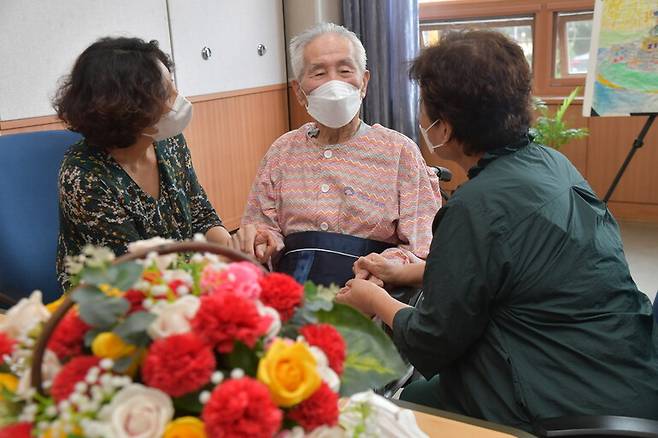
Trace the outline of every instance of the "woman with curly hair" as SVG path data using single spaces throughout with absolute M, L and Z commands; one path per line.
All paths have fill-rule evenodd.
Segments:
M 182 132 L 192 118 L 192 104 L 176 91 L 171 74 L 173 63 L 154 41 L 148 42 L 135 38 L 103 38 L 92 44 L 77 58 L 72 71 L 58 91 L 54 104 L 58 116 L 70 129 L 83 135 L 83 140 L 72 146 L 66 154 L 60 169 L 59 182 L 60 228 L 58 247 L 57 268 L 60 281 L 66 290 L 70 282 L 65 267 L 66 256 L 78 255 L 86 244 L 110 247 L 118 256 L 126 251 L 128 243 L 157 236 L 177 240 L 190 239 L 197 233 L 204 234 L 209 241 L 230 244 L 230 236 L 209 201 L 195 174 L 188 148 Z
M 629 273 L 617 224 L 608 209 L 566 157 L 554 150 L 535 143 L 528 133 L 531 118 L 531 71 L 520 46 L 502 34 L 489 31 L 444 34 L 438 45 L 427 49 L 412 63 L 411 76 L 420 84 L 421 96 L 420 131 L 432 153 L 461 165 L 470 178 L 453 195 L 434 219 L 434 234 L 424 272 L 411 265 L 393 265 L 372 254 L 356 262 L 358 266 L 388 284 L 423 283 L 424 299 L 414 308 L 394 300 L 385 290 L 366 280 L 352 279 L 336 299 L 382 319 L 392 330 L 395 344 L 426 379 L 413 382 L 400 394 L 402 399 L 531 431 L 538 420 L 561 416 L 614 415 L 658 419 L 658 332 L 648 297 L 638 290 Z

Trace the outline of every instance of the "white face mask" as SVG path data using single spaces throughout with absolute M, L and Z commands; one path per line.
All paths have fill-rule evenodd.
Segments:
M 161 141 L 179 134 L 185 129 L 191 120 L 192 116 L 192 105 L 185 97 L 178 93 L 170 111 L 164 114 L 158 122 L 153 126 L 156 131 L 154 134 L 144 134 L 152 138 L 156 141 Z
M 445 141 L 437 145 L 432 144 L 432 143 L 429 138 L 428 133 L 428 132 L 435 124 L 439 122 L 439 119 L 438 119 L 432 123 L 429 127 L 425 129 L 419 123 L 419 128 L 422 136 L 427 147 L 430 153 L 434 153 L 434 150 L 441 147 L 446 143 Z
M 302 91 L 307 99 L 307 112 L 316 120 L 323 125 L 334 129 L 342 127 L 348 124 L 356 115 L 360 108 L 362 99 L 360 90 L 349 83 L 337 80 L 332 80 L 320 86 L 311 92 L 308 96 Z

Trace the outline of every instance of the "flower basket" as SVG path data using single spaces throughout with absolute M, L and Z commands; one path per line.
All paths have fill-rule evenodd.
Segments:
M 139 436 L 145 438 L 237 436 L 349 436 L 378 427 L 372 416 L 378 409 L 366 396 L 339 415 L 338 398 L 381 386 L 399 376 L 406 369 L 389 338 L 372 321 L 351 308 L 333 302 L 336 290 L 299 284 L 285 274 L 269 273 L 248 256 L 218 245 L 197 241 L 164 244 L 137 249 L 112 261 L 107 252 L 87 249 L 78 284 L 55 305 L 42 306 L 38 292 L 16 304 L 0 323 L 0 436 L 24 437 L 35 436 L 78 438 Z M 403 433 L 388 424 L 389 433 L 416 437 L 407 420 Z M 372 409 L 361 406 L 371 402 Z
M 187 241 L 186 242 L 168 243 L 159 245 L 133 252 L 126 253 L 112 262 L 116 265 L 125 262 L 137 260 L 145 258 L 148 254 L 154 252 L 160 255 L 165 255 L 179 253 L 185 253 L 202 252 L 211 253 L 222 257 L 230 261 L 238 262 L 242 261 L 251 263 L 263 270 L 262 266 L 256 260 L 251 258 L 244 254 L 223 246 L 207 242 Z M 42 332 L 34 348 L 33 363 L 38 364 L 42 364 L 46 346 L 56 326 L 73 306 L 75 304 L 71 297 L 71 293 L 64 297 L 63 301 L 52 315 L 44 327 Z M 44 394 L 42 383 L 42 366 L 33 366 L 31 372 L 31 381 L 33 386 L 39 394 Z

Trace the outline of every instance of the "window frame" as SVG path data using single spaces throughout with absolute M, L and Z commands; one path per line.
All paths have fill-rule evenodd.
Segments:
M 580 10 L 581 11 L 556 11 L 553 15 L 554 26 L 553 41 L 556 45 L 558 41 L 558 34 L 560 37 L 560 51 L 561 71 L 562 77 L 555 76 L 557 57 L 557 46 L 553 47 L 554 52 L 552 57 L 553 59 L 553 65 L 551 70 L 552 80 L 572 79 L 575 78 L 582 79 L 586 78 L 586 74 L 570 74 L 568 71 L 569 66 L 567 34 L 566 30 L 568 22 L 584 21 L 593 20 L 593 11 L 588 10 L 584 11 Z M 563 20 L 561 24 L 558 15 L 560 13 L 581 13 L 583 12 L 592 13 L 591 17 L 584 15 L 576 15 L 567 20 Z
M 567 96 L 577 86 L 585 86 L 585 75 L 560 78 L 554 78 L 555 47 L 556 37 L 555 30 L 558 12 L 579 12 L 590 11 L 594 9 L 594 0 L 437 0 L 437 1 L 419 3 L 419 19 L 421 23 L 425 21 L 463 20 L 474 19 L 501 18 L 517 16 L 534 15 L 533 36 L 533 94 L 549 102 L 560 101 L 562 97 Z

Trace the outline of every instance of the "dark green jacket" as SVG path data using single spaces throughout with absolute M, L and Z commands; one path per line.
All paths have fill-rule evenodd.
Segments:
M 425 299 L 419 307 L 401 310 L 394 318 L 394 342 L 426 378 L 440 373 L 439 386 L 440 408 L 529 430 L 534 419 L 577 414 L 614 414 L 658 419 L 658 332 L 648 297 L 637 290 L 628 270 L 617 223 L 580 174 L 561 153 L 526 141 L 489 153 L 468 174 L 472 179 L 463 185 L 436 217 L 433 239 L 424 276 Z

